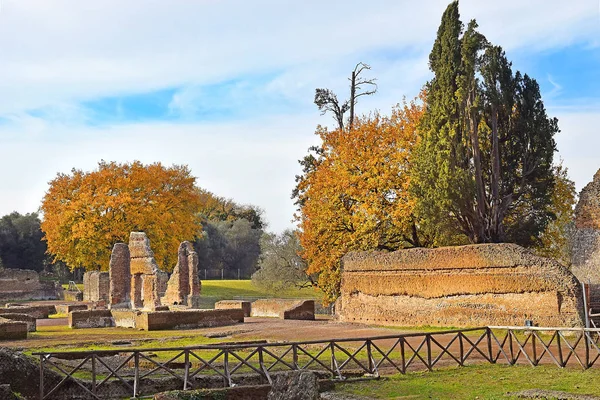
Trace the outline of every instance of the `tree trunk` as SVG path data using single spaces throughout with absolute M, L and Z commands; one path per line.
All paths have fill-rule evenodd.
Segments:
M 492 167 L 491 186 L 492 198 L 491 217 L 492 221 L 491 232 L 491 238 L 493 242 L 498 242 L 502 241 L 502 234 L 500 212 L 499 183 L 500 181 L 500 156 L 498 130 L 498 109 L 496 104 L 492 104 L 491 109 L 492 141 Z
M 356 91 L 355 82 L 356 84 L 356 73 L 354 70 L 352 73 L 351 84 L 350 105 L 349 113 L 350 111 L 349 120 L 349 131 L 351 131 L 353 127 L 354 113 L 354 111 Z

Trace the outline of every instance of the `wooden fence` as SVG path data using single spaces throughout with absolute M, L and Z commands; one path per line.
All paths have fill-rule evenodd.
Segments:
M 339 380 L 358 375 L 377 377 L 381 374 L 405 373 L 411 370 L 431 370 L 437 366 L 462 366 L 468 363 L 504 363 L 512 365 L 524 363 L 534 366 L 544 363 L 552 363 L 562 368 L 568 365 L 578 365 L 584 369 L 600 366 L 599 329 L 516 327 L 492 326 L 425 333 L 414 333 L 364 338 L 352 338 L 282 343 L 256 344 L 225 344 L 175 348 L 125 349 L 121 350 L 74 352 L 42 352 L 33 354 L 40 359 L 40 377 L 39 396 L 41 400 L 59 397 L 60 393 L 79 391 L 88 398 L 99 399 L 150 394 L 157 380 L 168 378 L 175 382 L 173 389 L 191 389 L 200 386 L 199 377 L 215 379 L 227 386 L 243 383 L 244 377 L 251 375 L 269 383 L 277 371 L 310 370 L 319 371 Z

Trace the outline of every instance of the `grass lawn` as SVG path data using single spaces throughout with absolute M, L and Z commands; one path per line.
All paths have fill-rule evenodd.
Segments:
M 412 372 L 405 375 L 396 375 L 378 380 L 354 382 L 336 385 L 336 392 L 347 393 L 374 399 L 504 399 L 517 397 L 507 397 L 505 393 L 533 389 L 553 390 L 579 394 L 597 395 L 600 391 L 600 369 L 595 368 L 584 371 L 579 368 L 569 368 L 561 369 L 553 365 L 533 367 L 527 366 L 489 365 L 458 367 L 435 370 L 431 372 Z

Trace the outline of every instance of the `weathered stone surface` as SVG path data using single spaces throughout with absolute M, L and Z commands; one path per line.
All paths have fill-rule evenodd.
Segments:
M 28 332 L 36 332 L 36 318 L 32 316 L 27 314 L 15 313 L 0 313 L 0 318 L 8 320 L 23 322 L 27 323 L 27 328 Z
M 178 251 L 178 262 L 168 282 L 165 295 L 162 299 L 162 304 L 175 305 L 186 305 L 192 308 L 199 308 L 199 280 L 197 271 L 198 257 L 191 243 L 186 240 L 180 244 Z
M 272 387 L 267 400 L 316 400 L 320 399 L 319 391 L 319 387 L 316 375 L 312 372 L 308 371 L 292 371 L 274 377 Z
M 572 256 L 572 271 L 581 281 L 596 283 L 600 283 L 600 169 L 594 176 L 593 181 L 589 183 L 582 190 L 579 196 L 579 200 L 575 210 L 575 228 L 573 234 L 571 246 Z
M 129 250 L 131 259 L 130 262 L 131 274 L 155 274 L 159 269 L 154 257 L 154 254 L 150 246 L 150 242 L 147 236 L 144 232 L 131 232 L 129 240 Z
M 313 320 L 315 319 L 315 311 L 314 300 L 280 299 L 261 299 L 253 302 L 251 306 L 251 316 L 256 317 L 274 317 L 282 319 Z
M 109 272 L 89 271 L 84 274 L 83 280 L 84 286 L 84 301 L 88 301 L 97 302 L 102 301 L 107 302 L 109 301 L 110 281 Z
M 87 310 L 89 305 L 85 304 L 57 304 L 56 306 L 55 304 L 56 313 L 61 314 L 67 314 L 72 311 Z
M 10 269 L 0 269 L 0 300 L 50 300 L 59 299 L 62 295 L 62 288 L 58 282 L 40 282 L 38 273 L 32 270 Z
M 215 309 L 243 309 L 245 317 L 251 317 L 251 301 L 233 300 L 223 300 L 215 303 Z
M 341 290 L 342 295 L 337 304 L 338 315 L 341 321 L 391 325 L 479 326 L 484 325 L 523 325 L 525 319 L 531 319 L 542 326 L 581 326 L 583 305 L 580 285 L 576 278 L 563 266 L 552 260 L 536 256 L 520 246 L 509 244 L 486 244 L 478 245 L 449 247 L 434 249 L 407 249 L 391 253 L 377 252 L 350 253 L 344 257 Z
M 109 266 L 109 281 L 110 286 L 109 293 L 109 306 L 112 308 L 126 308 L 130 307 L 131 278 L 130 265 L 130 254 L 128 245 L 124 243 L 116 243 L 113 248 L 111 255 Z
M 20 304 L 16 305 L 8 303 L 6 308 L 0 308 L 0 313 L 7 313 L 26 314 L 38 319 L 43 319 L 48 318 L 49 315 L 55 313 L 55 306 L 32 306 Z

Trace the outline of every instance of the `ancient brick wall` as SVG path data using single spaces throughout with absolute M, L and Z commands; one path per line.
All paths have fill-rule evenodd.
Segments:
M 362 252 L 350 253 L 343 258 L 341 297 L 338 301 L 336 310 L 341 321 L 389 325 L 478 326 L 485 325 L 523 325 L 527 318 L 542 326 L 581 326 L 583 305 L 580 283 L 564 266 L 552 260 L 536 256 L 520 246 L 509 244 L 486 244 L 432 249 L 408 249 L 391 253 L 377 252 Z
M 314 320 L 314 300 L 280 299 L 261 299 L 253 302 L 251 308 L 251 316 L 256 317 L 274 317 L 282 319 L 291 319 Z
M 0 308 L 0 313 L 5 314 L 11 313 L 12 314 L 26 314 L 38 319 L 44 319 L 48 318 L 49 314 L 55 314 L 54 307 L 53 305 L 51 310 L 45 306 L 22 306 L 24 305 L 15 306 L 11 304 L 5 308 Z
M 593 181 L 584 187 L 579 196 L 579 200 L 575 210 L 575 228 L 571 239 L 572 265 L 572 271 L 581 281 L 596 283 L 600 283 L 600 169 L 594 176 Z
M 109 272 L 89 271 L 84 274 L 83 280 L 84 286 L 83 297 L 84 301 L 91 301 L 93 302 L 102 301 L 109 302 L 110 283 Z
M 27 328 L 28 332 L 35 332 L 37 325 L 37 319 L 32 316 L 27 314 L 13 313 L 0 313 L 0 319 L 4 318 L 3 319 L 15 321 L 24 322 L 27 324 Z

